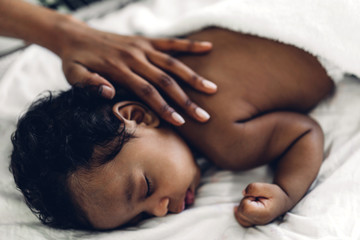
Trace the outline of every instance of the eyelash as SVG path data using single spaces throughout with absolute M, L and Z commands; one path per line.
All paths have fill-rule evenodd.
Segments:
M 153 191 L 153 185 L 151 180 L 149 180 L 145 175 L 145 178 L 148 190 L 147 189 L 146 197 L 148 197 L 152 195 Z

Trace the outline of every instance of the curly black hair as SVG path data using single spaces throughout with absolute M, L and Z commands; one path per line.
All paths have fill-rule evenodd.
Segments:
M 45 224 L 55 228 L 66 229 L 93 229 L 81 208 L 72 198 L 67 178 L 79 168 L 89 169 L 111 161 L 129 139 L 134 136 L 126 130 L 124 125 L 112 114 L 112 107 L 115 102 L 123 99 L 105 100 L 89 89 L 83 89 L 76 86 L 67 91 L 57 92 L 48 92 L 32 104 L 26 113 L 19 119 L 16 130 L 11 137 L 13 148 L 9 169 L 12 173 L 17 186 L 23 194 L 27 204 L 35 215 Z M 98 154 L 99 151 L 94 151 L 99 147 L 107 149 L 104 154 Z M 123 94 L 123 98 L 131 99 L 130 95 Z

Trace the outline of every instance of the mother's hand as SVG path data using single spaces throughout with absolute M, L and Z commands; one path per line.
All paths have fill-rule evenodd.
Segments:
M 175 125 L 182 125 L 184 120 L 163 98 L 156 88 L 161 89 L 188 114 L 198 121 L 203 122 L 207 121 L 209 116 L 205 111 L 192 102 L 175 80 L 165 72 L 174 74 L 197 90 L 210 94 L 216 92 L 217 88 L 215 84 L 203 78 L 179 61 L 161 51 L 168 51 L 198 53 L 208 52 L 213 46 L 208 42 L 198 42 L 182 39 L 154 39 L 137 36 L 124 36 L 96 30 L 79 22 L 77 28 L 69 33 L 58 54 L 63 62 L 63 70 L 69 83 L 84 86 L 90 85 L 96 86 L 100 94 L 106 98 L 112 99 L 115 94 L 115 85 L 119 85 L 132 91 L 146 103 L 165 120 Z

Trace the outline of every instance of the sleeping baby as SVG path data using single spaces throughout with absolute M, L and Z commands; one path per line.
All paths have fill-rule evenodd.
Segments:
M 180 127 L 170 126 L 160 120 L 158 116 L 134 96 L 124 91 L 113 100 L 102 99 L 88 89 L 74 88 L 64 92 L 48 94 L 37 100 L 19 120 L 16 131 L 11 138 L 14 146 L 10 167 L 17 185 L 22 192 L 28 205 L 44 224 L 59 228 L 90 229 L 113 229 L 129 224 L 134 224 L 146 217 L 160 217 L 170 213 L 178 213 L 194 203 L 196 190 L 201 174 L 194 157 L 195 151 L 221 168 L 236 171 L 245 170 L 269 163 L 274 169 L 274 178 L 272 183 L 253 182 L 248 185 L 239 195 L 243 195 L 239 205 L 234 208 L 235 219 L 244 227 L 267 224 L 290 210 L 305 194 L 316 177 L 323 159 L 323 134 L 319 125 L 305 114 L 332 92 L 334 84 L 315 57 L 295 47 L 266 39 L 216 28 L 209 28 L 186 36 L 190 39 L 212 41 L 213 51 L 205 55 L 177 55 L 167 63 L 177 65 L 179 59 L 201 75 L 216 83 L 219 89 L 215 95 L 204 95 L 190 88 L 183 86 L 190 98 L 195 100 L 213 117 L 206 123 L 201 123 L 185 117 L 185 124 Z M 189 99 L 182 104 L 193 106 L 193 111 L 199 111 Z M 173 84 L 170 80 L 161 82 L 165 86 Z M 153 92 L 145 89 L 143 93 L 147 95 Z

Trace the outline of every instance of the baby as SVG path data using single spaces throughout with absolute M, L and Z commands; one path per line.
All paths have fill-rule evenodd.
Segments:
M 163 216 L 169 213 L 179 213 L 194 202 L 194 196 L 200 177 L 200 170 L 196 163 L 190 146 L 218 166 L 230 170 L 245 170 L 269 163 L 274 167 L 274 183 L 251 183 L 245 189 L 239 205 L 234 210 L 236 220 L 244 227 L 269 223 L 289 210 L 302 198 L 317 175 L 323 159 L 323 134 L 318 124 L 305 114 L 332 91 L 333 83 L 315 57 L 295 47 L 257 37 L 215 28 L 211 28 L 189 35 L 189 39 L 211 41 L 214 47 L 211 53 L 205 55 L 175 56 L 200 74 L 216 83 L 219 91 L 214 95 L 204 95 L 183 85 L 186 93 L 210 113 L 211 119 L 206 123 L 200 123 L 185 117 L 186 122 L 183 126 L 174 128 L 160 121 L 158 116 L 133 96 L 126 93 L 120 94 L 116 100 L 104 100 L 87 90 L 75 88 L 57 95 L 50 94 L 34 103 L 18 123 L 17 129 L 12 138 L 14 148 L 11 158 L 11 169 L 18 187 L 24 194 L 27 204 L 43 223 L 59 228 L 112 229 L 128 223 L 134 223 L 146 216 Z M 172 81 L 163 81 L 164 86 L 170 86 Z M 177 64 L 177 60 L 169 60 L 169 64 Z M 193 105 L 189 100 L 182 103 Z M 153 94 L 145 89 L 144 94 Z M 194 111 L 199 111 L 194 105 Z

